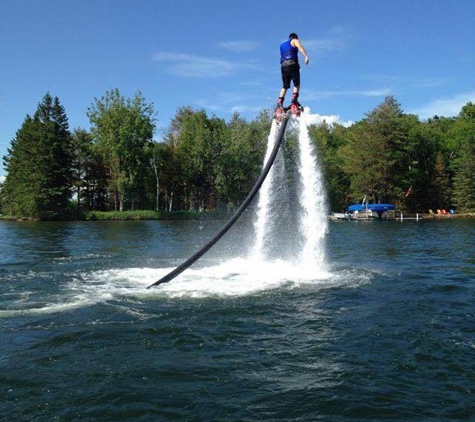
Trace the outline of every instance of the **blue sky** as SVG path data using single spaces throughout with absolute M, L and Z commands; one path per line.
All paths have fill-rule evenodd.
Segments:
M 297 32 L 310 58 L 310 64 L 302 67 L 301 103 L 310 107 L 312 113 L 333 117 L 342 122 L 358 121 L 388 95 L 394 95 L 406 112 L 416 113 L 423 119 L 435 115 L 454 116 L 467 101 L 475 101 L 475 2 L 471 0 L 302 0 L 298 1 L 218 0 L 0 0 L 0 157 L 3 156 L 27 114 L 33 114 L 46 91 L 58 97 L 65 107 L 71 128 L 89 128 L 86 111 L 95 98 L 99 98 L 109 89 L 118 88 L 123 95 L 131 97 L 140 90 L 148 102 L 153 102 L 158 117 L 156 139 L 160 139 L 179 106 L 189 105 L 227 119 L 236 111 L 251 120 L 259 110 L 273 106 L 281 86 L 278 47 L 290 32 Z M 5 170 L 0 166 L 0 177 L 5 176 Z

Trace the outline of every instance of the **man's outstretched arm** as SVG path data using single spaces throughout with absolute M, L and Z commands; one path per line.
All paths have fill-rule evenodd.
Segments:
M 308 65 L 309 61 L 308 55 L 307 54 L 303 46 L 298 39 L 294 39 L 294 46 L 297 47 L 300 52 L 305 58 L 305 64 Z

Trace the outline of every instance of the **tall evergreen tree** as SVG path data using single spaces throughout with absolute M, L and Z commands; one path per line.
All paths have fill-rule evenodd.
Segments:
M 345 170 L 351 179 L 350 192 L 354 201 L 367 196 L 376 202 L 383 202 L 390 201 L 400 204 L 409 183 L 410 152 L 408 150 L 408 135 L 411 127 L 417 123 L 417 117 L 403 114 L 400 104 L 390 95 L 377 107 L 366 115 L 365 119 L 353 126 L 349 131 L 348 142 L 342 149 Z
M 440 151 L 437 155 L 435 165 L 432 173 L 432 177 L 427 188 L 427 191 L 429 195 L 430 203 L 429 203 L 433 208 L 440 209 L 446 209 L 449 207 L 451 198 L 450 199 L 451 192 L 450 179 L 443 154 Z
M 2 195 L 7 212 L 14 215 L 42 219 L 61 219 L 67 216 L 71 194 L 72 172 L 71 141 L 67 118 L 64 108 L 57 97 L 53 98 L 48 92 L 39 104 L 33 118 L 27 115 L 21 128 L 17 131 L 15 139 L 11 143 L 8 153 L 4 158 L 4 165 L 8 173 Z
M 465 142 L 460 151 L 460 155 L 457 160 L 457 165 L 454 178 L 453 202 L 459 211 L 475 211 L 475 142 Z
M 458 146 L 453 163 L 455 173 L 453 183 L 454 183 L 453 194 L 453 203 L 457 206 L 460 211 L 471 211 L 475 210 L 475 104 L 468 102 L 462 109 L 453 128 L 453 136 L 457 141 Z

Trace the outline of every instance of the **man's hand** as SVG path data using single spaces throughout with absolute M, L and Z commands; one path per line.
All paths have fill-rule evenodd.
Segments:
M 305 64 L 308 65 L 309 64 L 309 60 L 308 56 L 305 56 Z

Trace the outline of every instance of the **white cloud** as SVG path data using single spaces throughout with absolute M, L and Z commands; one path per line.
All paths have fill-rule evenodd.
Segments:
M 346 95 L 364 96 L 367 97 L 379 97 L 391 95 L 392 91 L 390 88 L 382 88 L 380 89 L 369 90 L 355 91 L 352 92 L 350 90 Z
M 421 89 L 439 87 L 447 84 L 445 83 L 448 83 L 443 80 L 431 80 L 425 79 L 427 80 L 416 81 L 418 82 L 414 82 L 409 86 L 412 88 L 416 88 Z
M 242 105 L 235 105 L 230 108 L 229 112 L 233 113 L 236 112 L 240 114 L 252 113 L 256 113 L 262 110 L 262 106 Z
M 254 113 L 262 110 L 262 106 L 251 105 L 252 99 L 248 94 L 241 92 L 217 91 L 213 97 L 213 101 L 206 99 L 201 99 L 197 101 L 198 106 L 214 112 L 228 113 L 230 114 L 237 112 L 241 114 L 250 113 Z
M 318 125 L 325 122 L 329 125 L 338 124 L 342 125 L 346 127 L 350 126 L 355 123 L 352 121 L 344 121 L 340 120 L 340 115 L 321 115 L 317 113 L 312 114 L 310 107 L 304 107 L 304 112 L 306 120 L 307 126 Z
M 410 113 L 418 115 L 420 118 L 425 119 L 436 116 L 450 117 L 458 115 L 462 107 L 468 102 L 475 102 L 475 92 L 461 93 L 451 98 L 434 100 L 426 105 L 417 109 L 410 111 Z
M 255 42 L 249 41 L 230 41 L 226 42 L 222 42 L 218 44 L 222 48 L 230 50 L 236 53 L 242 53 L 254 50 L 258 48 L 259 44 Z
M 314 54 L 321 56 L 325 55 L 327 53 L 337 51 L 337 52 L 344 51 L 345 47 L 344 41 L 340 39 L 315 39 L 313 40 L 309 40 L 302 43 L 305 49 L 309 55 Z
M 392 94 L 392 90 L 389 88 L 378 88 L 380 89 L 360 90 L 345 90 L 337 91 L 339 90 L 331 91 L 316 91 L 306 96 L 310 99 L 317 99 L 328 98 L 338 96 L 345 96 L 368 97 L 385 97 Z
M 3 184 L 6 178 L 6 176 L 0 176 L 0 184 Z
M 312 54 L 318 57 L 322 57 L 329 53 L 336 52 L 341 52 L 346 50 L 348 43 L 349 36 L 347 32 L 342 28 L 337 27 L 332 30 L 329 36 L 315 39 L 311 39 L 307 40 L 303 39 L 302 42 L 311 59 Z
M 210 78 L 227 76 L 246 69 L 256 69 L 257 66 L 247 63 L 237 63 L 225 60 L 202 56 L 169 52 L 159 52 L 154 55 L 152 59 L 158 62 L 165 62 L 171 64 L 170 71 L 181 76 L 199 78 Z

